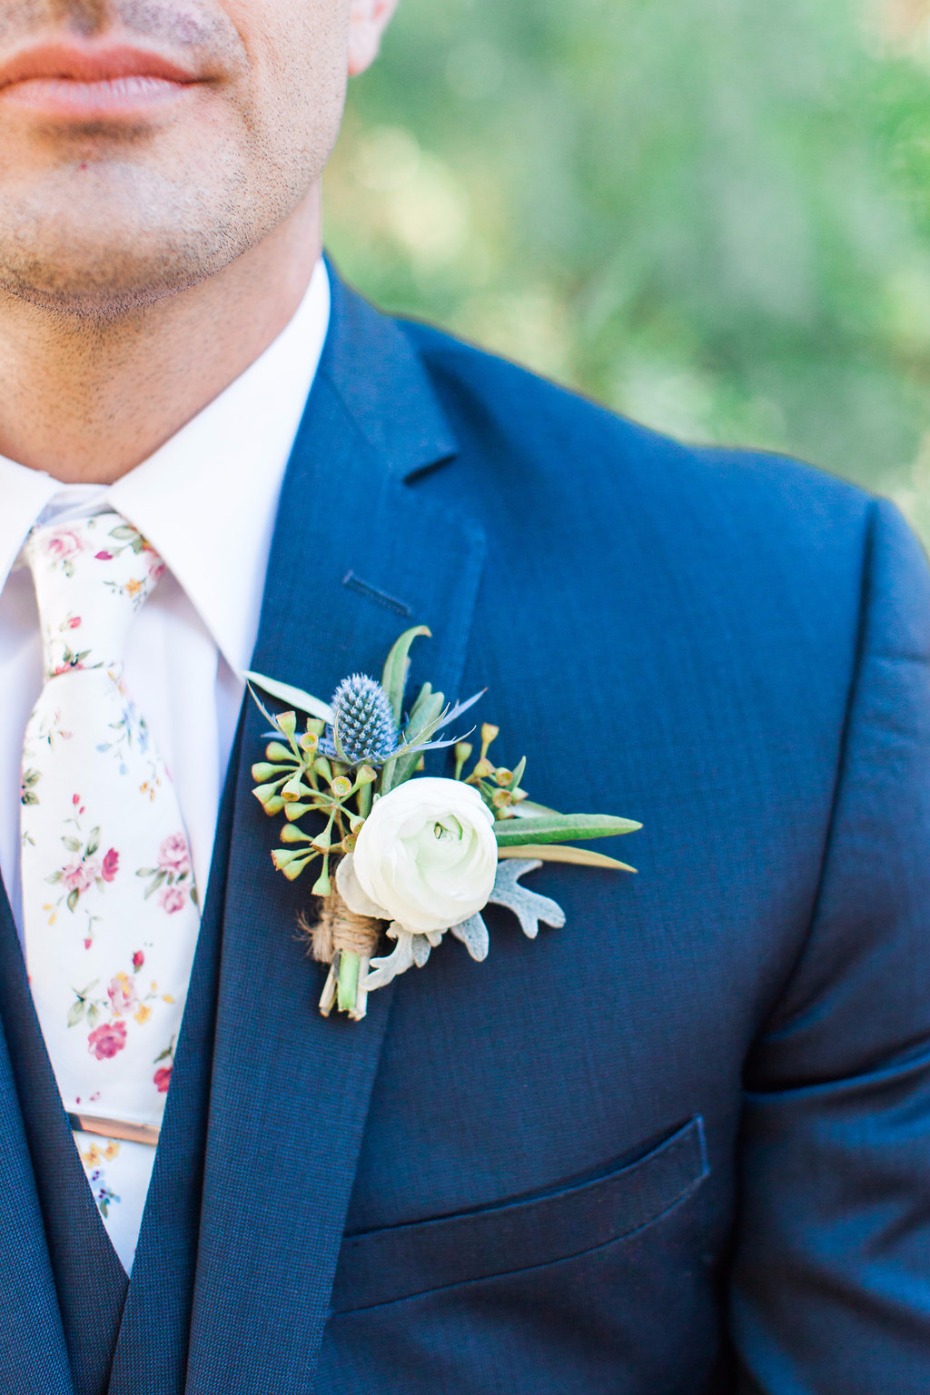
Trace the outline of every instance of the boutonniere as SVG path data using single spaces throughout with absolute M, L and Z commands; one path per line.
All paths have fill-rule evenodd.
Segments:
M 447 934 L 462 942 L 473 959 L 483 961 L 489 952 L 489 931 L 481 913 L 490 903 L 512 910 L 528 938 L 536 938 L 540 924 L 563 927 L 566 917 L 556 902 L 524 887 L 520 879 L 547 860 L 634 872 L 616 859 L 569 844 L 638 831 L 640 823 L 608 815 L 564 814 L 531 801 L 523 787 L 526 758 L 512 768 L 496 765 L 489 754 L 499 728 L 484 723 L 477 752 L 472 742 L 444 734 L 483 694 L 452 706 L 426 682 L 407 713 L 403 701 L 413 639 L 431 632 L 421 625 L 402 634 L 389 653 L 380 682 L 358 673 L 343 679 L 329 703 L 254 671 L 247 674 L 253 696 L 272 727 L 264 759 L 253 766 L 254 794 L 269 817 L 284 817 L 279 846 L 271 854 L 275 868 L 292 882 L 313 867 L 317 913 L 299 920 L 316 960 L 329 967 L 319 1007 L 328 1016 L 334 1006 L 356 1021 L 365 1016 L 368 995 L 412 967 L 423 967 Z M 438 778 L 422 774 L 425 752 L 454 746 L 454 777 Z M 256 686 L 291 709 L 273 716 L 254 692 Z M 380 957 L 376 953 L 384 934 L 394 947 Z

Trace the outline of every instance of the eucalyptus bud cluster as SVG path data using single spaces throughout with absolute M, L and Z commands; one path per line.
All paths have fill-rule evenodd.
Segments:
M 519 786 L 526 767 L 526 758 L 521 759 L 516 769 L 495 765 L 489 758 L 489 749 L 499 734 L 499 728 L 491 723 L 484 723 L 481 728 L 481 744 L 479 754 L 469 775 L 464 778 L 464 769 L 474 753 L 472 743 L 460 742 L 455 745 L 455 779 L 476 787 L 485 803 L 493 812 L 495 819 L 505 819 L 515 817 L 516 806 L 527 799 L 527 792 Z

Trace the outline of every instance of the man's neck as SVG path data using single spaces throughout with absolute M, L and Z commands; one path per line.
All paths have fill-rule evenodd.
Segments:
M 202 283 L 121 318 L 99 321 L 55 315 L 17 299 L 0 296 L 0 454 L 66 482 L 113 482 L 153 453 L 248 367 L 286 326 L 306 290 L 321 249 L 319 200 L 315 198 L 254 248 Z

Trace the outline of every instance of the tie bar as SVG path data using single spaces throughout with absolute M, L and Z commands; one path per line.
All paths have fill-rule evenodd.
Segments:
M 69 1112 L 67 1116 L 72 1129 L 117 1140 L 146 1144 L 154 1147 L 158 1144 L 160 1130 L 158 1126 L 134 1124 L 111 1118 L 74 1113 Z

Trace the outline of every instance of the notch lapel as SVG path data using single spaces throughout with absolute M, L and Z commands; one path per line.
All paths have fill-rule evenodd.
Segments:
M 266 818 L 251 792 L 250 765 L 262 755 L 264 719 L 247 699 L 230 851 L 204 1194 L 187 1389 L 200 1395 L 308 1395 L 322 1337 L 356 1164 L 394 986 L 373 994 L 364 1022 L 321 1018 L 316 1007 L 323 979 L 295 934 L 297 915 L 309 906 L 310 878 L 290 885 L 270 864 L 278 823 Z M 448 430 L 425 377 L 402 332 L 336 286 L 330 336 L 285 479 L 265 594 L 254 668 L 328 698 L 343 676 L 357 669 L 377 676 L 393 639 L 410 624 L 427 623 L 435 635 L 414 650 L 414 670 L 457 698 L 484 549 L 481 532 L 434 504 L 429 477 L 407 482 L 453 452 Z

